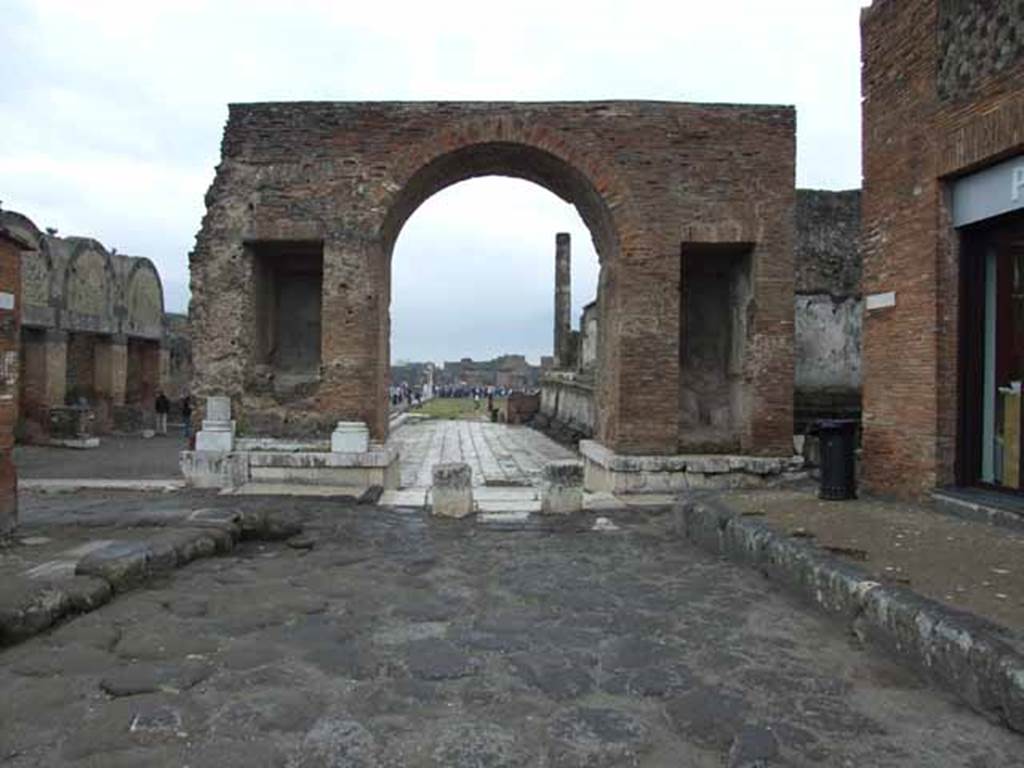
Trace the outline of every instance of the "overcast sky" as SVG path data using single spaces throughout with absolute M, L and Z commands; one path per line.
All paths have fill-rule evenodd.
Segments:
M 168 311 L 186 311 L 188 299 L 187 256 L 199 228 L 229 102 L 285 100 L 543 100 L 632 99 L 795 104 L 798 111 L 798 185 L 839 190 L 860 185 L 859 12 L 867 0 L 740 0 L 653 2 L 519 0 L 515 3 L 337 0 L 243 1 L 0 0 L 0 201 L 64 235 L 89 235 L 123 253 L 149 256 L 162 272 Z M 595 295 L 597 264 L 588 232 L 573 208 L 540 187 L 513 179 L 487 178 L 461 183 L 432 197 L 408 220 L 394 254 L 393 359 L 438 360 L 513 352 L 550 355 L 554 240 L 557 230 L 573 233 L 575 313 Z

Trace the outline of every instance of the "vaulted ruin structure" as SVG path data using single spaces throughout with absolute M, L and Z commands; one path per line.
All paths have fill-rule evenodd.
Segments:
M 421 203 L 442 188 L 476 176 L 505 175 L 533 181 L 575 205 L 590 230 L 599 256 L 594 443 L 585 452 L 592 485 L 645 484 L 652 466 L 662 484 L 685 483 L 685 462 L 638 462 L 635 457 L 677 457 L 691 453 L 780 458 L 792 455 L 793 399 L 793 247 L 795 120 L 793 108 L 647 102 L 487 103 L 381 103 L 232 104 L 217 174 L 207 196 L 207 211 L 192 258 L 195 394 L 230 397 L 235 428 L 249 436 L 292 437 L 329 434 L 339 421 L 366 424 L 371 441 L 382 444 L 388 433 L 389 310 L 391 250 L 405 221 Z
M 160 275 L 148 259 L 116 254 L 91 238 L 59 237 L 53 232 L 41 232 L 30 219 L 13 211 L 1 211 L 0 224 L 21 242 L 21 271 L 20 432 L 27 440 L 45 439 L 56 434 L 66 435 L 111 431 L 135 431 L 141 428 L 165 376 L 168 358 L 164 342 L 164 301 Z

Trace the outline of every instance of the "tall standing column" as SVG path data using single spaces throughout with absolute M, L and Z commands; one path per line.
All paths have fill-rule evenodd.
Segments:
M 569 347 L 571 338 L 571 239 L 569 233 L 557 233 L 556 239 L 555 291 L 554 304 L 554 352 L 556 368 L 564 368 L 569 366 L 573 358 L 572 351 Z

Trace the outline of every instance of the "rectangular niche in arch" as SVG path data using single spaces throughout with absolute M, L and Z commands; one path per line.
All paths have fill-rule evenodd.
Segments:
M 680 450 L 684 453 L 740 452 L 741 435 L 749 418 L 747 403 L 750 395 L 744 374 L 751 297 L 751 245 L 740 243 L 687 243 L 682 248 L 680 314 Z
M 256 241 L 245 244 L 253 265 L 255 354 L 257 369 L 267 375 L 276 394 L 299 394 L 320 379 L 321 356 L 323 261 L 323 243 L 319 241 Z

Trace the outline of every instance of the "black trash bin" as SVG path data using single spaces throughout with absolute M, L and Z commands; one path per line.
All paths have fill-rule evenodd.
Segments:
M 821 461 L 819 498 L 827 500 L 844 500 L 856 498 L 855 454 L 856 420 L 822 420 L 815 425 L 813 432 L 819 436 Z

